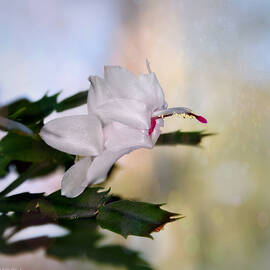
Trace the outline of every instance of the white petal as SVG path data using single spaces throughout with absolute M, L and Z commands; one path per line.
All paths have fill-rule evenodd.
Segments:
M 106 150 L 94 159 L 91 166 L 88 171 L 87 175 L 88 183 L 91 184 L 95 184 L 104 181 L 106 178 L 107 174 L 111 167 L 119 158 L 128 153 L 139 148 L 152 148 L 154 145 L 153 141 L 156 141 L 160 133 L 159 126 L 156 132 L 153 136 L 148 136 L 148 130 L 142 130 L 134 129 L 117 122 L 114 122 L 108 126 L 104 130 L 105 142 L 105 146 Z M 162 125 L 163 120 L 157 120 L 158 124 Z
M 95 184 L 102 182 L 105 180 L 110 169 L 113 165 L 119 158 L 133 150 L 134 149 L 123 149 L 125 150 L 114 152 L 105 150 L 105 151 L 94 159 L 87 173 L 88 185 Z
M 51 146 L 61 151 L 66 152 L 72 154 L 86 156 L 96 155 L 102 151 L 103 145 L 103 134 L 100 121 L 99 122 L 98 118 L 92 115 L 78 115 L 74 116 L 69 116 L 55 119 L 45 124 L 40 133 L 40 135 L 45 142 Z
M 103 121 L 109 120 L 116 121 L 137 129 L 149 129 L 151 121 L 151 111 L 147 107 L 145 103 L 130 99 L 123 99 L 119 98 L 117 99 L 113 99 L 100 106 L 96 108 L 96 113 Z
M 139 79 L 140 86 L 143 90 L 145 95 L 145 102 L 150 106 L 153 111 L 157 109 L 163 109 L 167 107 L 167 103 L 165 102 L 164 95 L 163 91 L 156 77 L 155 73 L 152 72 L 148 74 L 140 74 Z
M 118 151 L 123 150 L 129 148 L 131 148 L 131 150 L 139 148 L 152 148 L 154 144 L 153 145 L 151 137 L 150 135 L 149 137 L 148 130 L 140 130 L 132 128 L 129 127 L 120 123 L 114 122 L 112 124 L 107 126 L 104 130 L 105 144 L 105 148 L 111 151 Z
M 89 113 L 91 112 L 95 112 L 96 107 L 103 104 L 110 99 L 112 95 L 108 85 L 105 80 L 97 76 L 90 76 L 89 79 L 90 83 L 91 83 L 88 95 L 88 109 Z
M 87 172 L 91 164 L 91 157 L 87 157 L 82 159 L 76 163 L 66 171 L 63 177 L 62 181 L 61 190 L 61 194 L 65 196 L 70 197 L 72 198 L 77 196 L 82 193 L 87 186 L 88 185 L 87 176 Z
M 104 181 L 111 167 L 119 158 L 128 153 L 139 148 L 151 148 L 154 146 L 153 141 L 154 139 L 156 141 L 160 133 L 159 128 L 154 136 L 148 136 L 148 130 L 142 130 L 134 129 L 120 123 L 116 122 L 112 122 L 111 124 L 105 127 L 104 132 L 105 142 L 105 146 L 106 150 L 94 159 L 89 169 L 87 174 L 88 184 L 95 184 Z M 158 125 L 162 125 L 163 120 L 161 118 L 159 122 L 157 119 Z
M 138 100 L 143 101 L 144 99 L 144 91 L 140 87 L 138 78 L 133 74 L 127 70 L 119 66 L 105 66 L 104 69 L 104 77 L 106 81 L 110 86 L 112 93 L 112 95 L 116 98 L 126 98 Z

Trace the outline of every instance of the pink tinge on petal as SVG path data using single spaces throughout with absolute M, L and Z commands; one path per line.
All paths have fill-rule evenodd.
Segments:
M 151 135 L 155 128 L 156 124 L 156 118 L 151 118 L 151 126 L 148 131 L 148 134 Z
M 193 116 L 200 122 L 203 123 L 207 123 L 207 119 L 206 119 L 203 117 L 202 116 L 191 113 L 189 114 Z

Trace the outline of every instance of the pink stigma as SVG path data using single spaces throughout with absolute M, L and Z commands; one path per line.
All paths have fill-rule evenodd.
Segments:
M 193 116 L 200 122 L 203 123 L 207 123 L 207 119 L 206 119 L 203 117 L 199 115 L 196 115 L 192 113 L 189 114 Z
M 150 136 L 153 132 L 155 128 L 156 124 L 156 118 L 151 118 L 151 126 L 148 131 L 148 133 Z

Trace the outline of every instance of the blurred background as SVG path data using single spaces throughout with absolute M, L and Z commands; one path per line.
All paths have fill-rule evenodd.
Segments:
M 175 147 L 156 147 L 152 150 L 140 149 L 119 160 L 120 167 L 108 184 L 114 193 L 149 202 L 166 202 L 165 210 L 183 213 L 186 217 L 179 221 L 166 225 L 164 230 L 154 234 L 154 240 L 130 236 L 127 240 L 106 230 L 107 242 L 120 243 L 138 250 L 157 270 L 167 269 L 171 270 L 258 269 L 270 269 L 270 195 L 269 139 L 270 135 L 270 16 L 270 2 L 266 0 L 196 0 L 147 0 L 93 0 L 1 1 L 0 8 L 0 105 L 24 96 L 35 100 L 42 97 L 47 90 L 51 95 L 62 89 L 61 99 L 89 87 L 87 78 L 91 74 L 103 75 L 103 66 L 108 64 L 124 66 L 135 73 L 146 72 L 145 60 L 148 59 L 162 86 L 169 106 L 185 106 L 206 117 L 209 123 L 205 126 L 193 120 L 174 118 L 166 119 L 164 132 L 179 130 L 185 131 L 204 130 L 218 134 L 204 139 L 200 147 L 179 146 Z M 15 267 L 25 269 L 114 269 L 98 266 L 86 261 L 73 261 L 61 262 L 45 257 L 43 250 L 14 257 L 0 255 L 0 267 Z M 59 188 L 63 171 L 59 170 L 52 175 L 21 186 L 15 191 L 52 192 Z M 86 112 L 86 105 L 66 112 L 65 115 Z M 15 177 L 1 181 L 1 188 Z M 58 117 L 55 112 L 49 119 Z

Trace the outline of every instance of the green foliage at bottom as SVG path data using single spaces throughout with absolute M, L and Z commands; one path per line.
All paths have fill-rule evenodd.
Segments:
M 14 218 L 4 215 L 0 217 L 0 252 L 4 254 L 13 255 L 20 254 L 26 252 L 33 251 L 39 248 L 45 248 L 47 255 L 59 260 L 74 259 L 78 258 L 83 259 L 88 259 L 102 265 L 122 266 L 129 270 L 149 270 L 153 269 L 146 261 L 141 258 L 139 253 L 123 246 L 119 245 L 110 245 L 100 246 L 99 241 L 104 238 L 101 233 L 97 231 L 98 225 L 95 219 L 65 220 L 58 221 L 60 222 L 57 224 L 69 230 L 69 234 L 61 237 L 56 237 L 52 238 L 48 237 L 40 237 L 14 242 L 9 244 L 8 239 L 3 236 L 4 231 L 10 226 L 14 226 Z
M 99 227 L 119 234 L 126 238 L 130 235 L 152 238 L 152 233 L 160 231 L 166 224 L 182 217 L 183 216 L 163 210 L 160 204 L 154 204 L 123 199 L 116 195 L 110 195 L 109 191 L 94 187 L 86 189 L 81 195 L 75 198 L 64 198 L 59 191 L 47 196 L 40 194 L 23 193 L 11 196 L 7 196 L 24 182 L 39 176 L 47 175 L 60 166 L 68 170 L 74 163 L 74 156 L 59 151 L 47 145 L 39 136 L 39 132 L 43 125 L 44 119 L 54 111 L 61 112 L 85 104 L 87 100 L 88 91 L 82 91 L 59 102 L 57 94 L 51 96 L 45 95 L 39 100 L 32 102 L 27 99 L 21 99 L 0 108 L 0 130 L 7 132 L 0 142 L 0 178 L 5 177 L 14 167 L 19 176 L 13 182 L 0 192 L 0 253 L 11 255 L 35 250 L 40 247 L 45 248 L 48 255 L 61 260 L 72 258 L 81 258 L 90 259 L 98 263 L 124 267 L 129 270 L 152 270 L 151 266 L 141 258 L 137 252 L 120 245 L 100 245 L 100 241 L 104 236 L 98 231 Z M 31 226 L 38 226 L 46 224 L 56 224 L 68 230 L 69 234 L 59 237 L 40 237 L 13 242 L 8 241 L 17 233 Z M 211 135 L 203 132 L 183 132 L 177 131 L 172 133 L 162 134 L 157 141 L 157 145 L 198 145 L 203 137 Z M 114 165 L 110 172 L 116 167 Z

